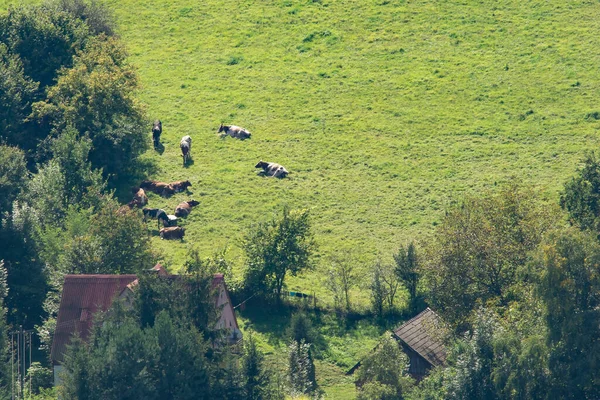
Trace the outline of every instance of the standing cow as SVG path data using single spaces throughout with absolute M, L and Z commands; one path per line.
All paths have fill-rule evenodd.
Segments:
M 157 219 L 158 223 L 158 229 L 160 229 L 161 221 L 164 227 L 169 225 L 169 219 L 166 213 L 163 209 L 155 209 L 143 208 L 144 222 L 148 217 L 151 219 Z
M 156 149 L 159 147 L 160 143 L 160 138 L 162 131 L 162 122 L 159 120 L 155 120 L 153 124 L 152 131 L 152 132 L 154 147 Z
M 230 136 L 234 138 L 237 138 L 242 140 L 251 138 L 251 133 L 244 128 L 238 126 L 232 125 L 228 126 L 221 124 L 220 129 L 219 127 L 218 133 L 220 133 L 220 137 Z
M 181 139 L 180 144 L 180 146 L 182 154 L 183 160 L 183 165 L 184 167 L 189 159 L 190 159 L 191 155 L 192 138 L 189 136 L 185 136 Z

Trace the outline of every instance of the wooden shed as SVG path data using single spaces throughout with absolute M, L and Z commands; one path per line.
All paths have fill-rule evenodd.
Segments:
M 446 351 L 441 339 L 440 330 L 442 327 L 441 322 L 437 314 L 429 308 L 427 309 L 405 323 L 393 331 L 393 335 L 399 342 L 403 350 L 409 356 L 410 364 L 408 373 L 417 380 L 421 380 L 428 372 L 432 367 L 444 365 L 446 360 Z

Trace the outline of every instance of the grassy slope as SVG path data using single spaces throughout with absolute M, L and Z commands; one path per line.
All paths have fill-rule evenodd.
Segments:
M 153 241 L 170 267 L 179 267 L 189 246 L 199 246 L 205 254 L 227 245 L 233 249 L 229 256 L 237 257 L 236 243 L 253 222 L 269 217 L 283 205 L 311 208 L 321 257 L 318 270 L 290 280 L 291 288 L 325 294 L 321 276 L 328 256 L 351 250 L 367 258 L 388 257 L 399 244 L 413 237 L 426 238 L 442 215 L 445 207 L 465 193 L 473 193 L 517 177 L 540 188 L 547 199 L 555 202 L 562 182 L 571 175 L 585 150 L 597 148 L 600 122 L 585 115 L 600 110 L 599 2 L 588 1 L 459 1 L 285 0 L 271 1 L 109 0 L 118 18 L 121 34 L 141 75 L 141 99 L 147 104 L 149 117 L 163 119 L 165 152 L 146 154 L 158 167 L 153 177 L 162 180 L 190 179 L 193 183 L 193 197 L 202 203 L 184 223 L 188 232 L 184 243 Z M 341 375 L 342 370 L 360 354 L 371 349 L 376 335 L 369 326 L 335 333 L 330 322 L 321 326 L 330 349 L 317 367 L 319 376 L 331 398 L 347 398 L 353 394 L 352 383 Z M 262 348 L 274 351 L 281 347 L 281 327 L 287 320 L 261 326 L 260 315 L 243 315 L 244 329 L 256 331 Z M 256 177 L 253 166 L 260 158 L 284 164 L 293 174 L 284 181 Z M 221 120 L 247 127 L 254 134 L 251 141 L 219 140 L 215 132 Z M 182 168 L 178 140 L 188 133 L 193 137 L 194 165 Z M 151 205 L 171 209 L 188 195 L 180 195 L 168 200 L 151 196 Z M 0 0 L 1 9 L 16 1 Z

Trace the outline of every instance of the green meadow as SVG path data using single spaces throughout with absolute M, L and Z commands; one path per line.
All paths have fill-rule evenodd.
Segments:
M 600 139 L 600 1 L 539 1 L 265 0 L 110 0 L 105 3 L 115 12 L 119 34 L 128 47 L 130 62 L 138 68 L 141 88 L 138 97 L 146 106 L 149 119 L 162 119 L 164 152 L 148 151 L 143 158 L 151 164 L 150 178 L 162 181 L 191 180 L 191 192 L 166 199 L 150 194 L 150 207 L 163 208 L 172 213 L 179 202 L 193 198 L 201 203 L 181 225 L 187 228 L 184 242 L 160 241 L 155 224 L 148 225 L 162 262 L 172 269 L 180 268 L 190 247 L 197 247 L 206 257 L 224 248 L 235 267 L 234 279 L 241 279 L 244 258 L 238 244 L 253 223 L 270 218 L 285 206 L 310 209 L 318 249 L 314 270 L 288 280 L 290 290 L 314 292 L 327 303 L 324 274 L 330 258 L 349 254 L 360 261 L 364 275 L 355 301 L 366 308 L 369 264 L 378 258 L 387 262 L 399 246 L 415 238 L 425 244 L 448 207 L 466 195 L 491 190 L 516 178 L 538 189 L 543 201 L 556 202 L 564 182 L 573 175 L 585 152 L 597 149 Z M 344 371 L 372 348 L 381 332 L 368 325 L 336 333 L 333 321 L 320 321 L 329 346 L 317 364 L 317 376 L 333 399 L 354 396 L 351 378 L 342 378 Z M 259 316 L 242 314 L 242 329 L 256 331 L 264 350 L 281 349 L 283 327 L 264 327 Z M 285 179 L 262 178 L 253 167 L 260 160 L 279 162 L 292 173 Z M 221 122 L 245 127 L 253 133 L 250 140 L 221 139 L 216 132 Z M 183 135 L 191 135 L 193 163 L 184 168 L 178 142 Z M 11 0 L 0 0 L 0 9 L 18 2 Z
M 516 177 L 538 188 L 546 199 L 555 202 L 564 181 L 573 174 L 584 152 L 597 147 L 600 127 L 600 35 L 600 3 L 591 1 L 494 1 L 302 0 L 262 1 L 115 0 L 107 2 L 118 22 L 118 32 L 128 47 L 131 62 L 139 69 L 141 101 L 146 104 L 149 119 L 162 119 L 164 154 L 149 150 L 144 157 L 155 166 L 149 177 L 164 181 L 190 179 L 193 194 L 181 194 L 168 200 L 152 195 L 150 205 L 172 211 L 180 201 L 193 198 L 202 202 L 185 222 L 186 236 L 184 243 L 154 241 L 167 265 L 178 267 L 190 246 L 197 246 L 206 255 L 224 247 L 240 265 L 238 242 L 252 224 L 278 213 L 284 205 L 310 209 L 319 251 L 317 266 L 325 267 L 330 256 L 351 252 L 369 259 L 388 259 L 399 245 L 414 238 L 425 241 L 449 205 L 466 195 L 496 187 Z M 281 163 L 291 172 L 288 179 L 280 180 L 258 177 L 253 166 L 261 159 Z M 220 139 L 216 133 L 221 122 L 243 126 L 252 132 L 252 140 Z M 178 141 L 183 135 L 193 136 L 193 164 L 183 168 Z M 313 289 L 320 276 L 318 269 L 291 283 L 297 289 Z M 16 2 L 3 0 L 1 7 Z

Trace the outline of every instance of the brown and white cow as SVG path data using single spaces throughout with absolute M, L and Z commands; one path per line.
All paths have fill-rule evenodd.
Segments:
M 191 157 L 191 152 L 192 140 L 190 136 L 189 135 L 183 137 L 180 142 L 180 148 L 182 152 L 183 162 L 184 167 Z
M 155 181 L 144 181 L 140 184 L 140 188 L 147 190 L 165 197 L 172 196 L 175 192 L 175 190 L 171 184 L 163 182 Z
M 261 160 L 256 164 L 255 168 L 261 168 L 264 170 L 259 173 L 264 175 L 273 177 L 282 178 L 286 177 L 290 173 L 281 165 L 276 163 L 266 162 Z
M 221 134 L 220 137 L 230 136 L 233 138 L 237 138 L 243 140 L 251 138 L 251 133 L 246 129 L 238 126 L 232 125 L 227 126 L 222 124 L 217 132 Z

